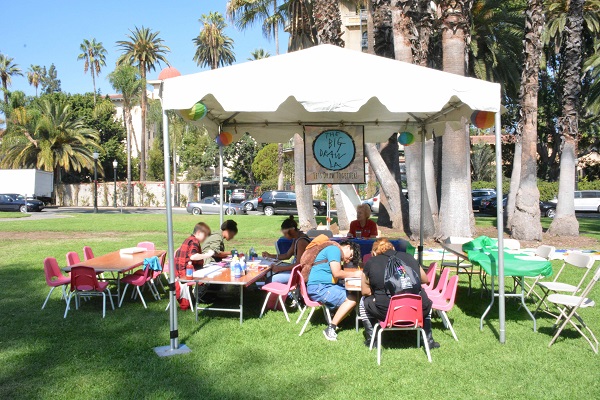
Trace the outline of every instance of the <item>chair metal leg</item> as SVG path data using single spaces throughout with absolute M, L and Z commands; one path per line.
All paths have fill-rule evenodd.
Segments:
M 286 318 L 287 322 L 291 322 L 290 321 L 284 302 L 282 296 L 278 296 L 278 299 L 281 305 L 283 311 Z
M 123 292 L 121 296 L 121 298 L 118 305 L 119 309 L 122 305 L 122 303 L 124 299 L 127 289 L 129 285 L 130 284 L 126 284 L 123 290 Z
M 377 361 L 378 365 L 381 365 L 381 337 L 383 330 L 384 329 L 380 329 L 377 334 Z
M 105 318 L 106 308 L 106 295 L 103 291 L 102 293 L 103 301 L 103 309 L 102 318 Z
M 440 314 L 442 317 L 443 321 L 445 321 L 444 323 L 448 329 L 450 329 L 451 332 L 455 340 L 458 341 L 457 335 L 456 334 L 450 321 L 446 312 L 445 311 L 441 311 Z
M 267 292 L 267 294 L 261 310 L 259 317 L 260 320 L 264 314 L 264 312 L 268 303 L 269 297 L 270 299 L 271 292 Z
M 300 321 L 303 315 L 306 310 L 306 309 L 310 308 L 307 306 L 302 309 L 301 308 L 301 312 L 296 322 L 297 325 Z
M 75 292 L 71 292 L 69 295 L 67 302 L 65 311 L 64 316 L 64 318 L 66 318 L 69 310 L 70 308 L 70 303 L 73 296 L 73 293 L 75 293 Z
M 311 310 L 308 316 L 307 317 L 302 329 L 299 335 L 300 336 L 302 336 L 314 312 L 315 308 L 316 307 L 311 307 Z
M 43 310 L 45 307 L 49 298 L 50 298 L 50 296 L 55 288 L 56 287 L 51 287 L 49 292 L 41 308 Z
M 143 303 L 145 309 L 147 309 L 147 306 L 142 294 L 142 293 L 139 286 L 136 286 L 137 291 L 139 295 L 141 302 L 142 300 L 142 305 Z
M 369 349 L 369 351 L 372 351 L 373 347 L 373 346 L 377 332 L 380 327 L 379 323 L 376 323 L 374 327 L 373 328 L 373 332 L 371 338 Z
M 322 307 L 324 311 L 326 320 L 327 320 L 327 323 L 330 324 L 332 320 L 329 309 L 327 307 L 323 305 Z
M 109 288 L 106 288 L 111 305 L 113 312 L 115 308 L 114 306 L 114 303 L 112 297 L 113 297 L 111 292 Z
M 417 332 L 417 334 L 421 334 L 423 336 L 423 340 L 424 346 L 427 356 L 429 362 L 431 363 L 432 361 L 430 351 L 429 344 L 426 337 L 425 333 L 423 329 L 419 329 L 420 332 Z

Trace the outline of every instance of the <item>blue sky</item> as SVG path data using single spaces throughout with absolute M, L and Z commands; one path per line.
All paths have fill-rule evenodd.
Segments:
M 2 26 L 0 30 L 0 52 L 13 58 L 25 74 L 31 63 L 49 67 L 52 62 L 56 65 L 63 92 L 77 93 L 92 92 L 91 75 L 83 73 L 84 61 L 78 61 L 79 46 L 84 38 L 95 38 L 103 43 L 107 51 L 107 64 L 96 83 L 102 94 L 113 93 L 112 89 L 105 76 L 111 71 L 120 52 L 115 45 L 116 40 L 124 40 L 129 29 L 142 25 L 158 31 L 171 51 L 167 56 L 168 61 L 183 74 L 187 74 L 201 71 L 192 59 L 195 51 L 192 39 L 198 35 L 200 27 L 198 20 L 201 15 L 213 11 L 225 12 L 226 0 L 113 0 L 91 1 L 69 0 L 26 0 L 20 1 L 3 2 Z M 225 31 L 235 42 L 234 46 L 237 62 L 244 62 L 254 48 L 263 48 L 275 55 L 275 44 L 263 37 L 259 25 L 248 31 L 241 32 L 230 25 Z M 34 88 L 28 85 L 26 77 L 15 77 L 9 90 L 23 90 L 28 95 L 36 94 Z M 283 54 L 287 48 L 287 35 L 282 32 L 280 36 L 280 49 Z M 162 68 L 158 66 L 156 71 L 149 73 L 148 79 L 155 79 Z

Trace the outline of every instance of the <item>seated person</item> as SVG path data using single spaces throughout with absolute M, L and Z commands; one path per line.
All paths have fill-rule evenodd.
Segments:
M 353 265 L 358 265 L 361 258 L 360 247 L 355 243 L 347 241 L 341 241 L 338 246 L 336 243 L 326 247 L 319 252 L 309 273 L 307 285 L 307 293 L 311 300 L 318 302 L 332 310 L 337 310 L 330 323 L 323 332 L 327 340 L 333 341 L 337 340 L 336 327 L 356 305 L 356 295 L 347 292 L 345 288 L 337 283 L 339 279 L 361 277 L 362 271 L 358 269 L 354 270 L 342 270 L 342 262 L 347 263 L 353 260 Z
M 370 345 L 371 338 L 373 333 L 373 326 L 379 321 L 384 321 L 389 307 L 390 299 L 385 290 L 384 283 L 384 277 L 389 258 L 394 254 L 408 266 L 416 272 L 420 274 L 421 284 L 429 283 L 426 274 L 412 255 L 401 252 L 396 252 L 392 243 L 387 238 L 381 238 L 374 243 L 372 251 L 372 258 L 365 264 L 361 280 L 361 290 L 363 295 L 360 305 L 360 312 L 365 330 L 365 345 Z M 422 298 L 424 323 L 424 328 L 430 348 L 439 348 L 439 343 L 435 342 L 432 335 L 430 314 L 432 303 L 423 289 L 419 294 Z
M 350 237 L 357 237 L 357 231 L 361 231 L 361 238 L 373 238 L 377 237 L 378 233 L 378 229 L 377 225 L 374 221 L 369 219 L 371 215 L 371 210 L 368 204 L 362 204 L 357 207 L 357 220 L 355 220 L 350 223 L 350 229 L 348 235 Z
M 274 258 L 278 260 L 287 260 L 292 259 L 292 263 L 277 263 L 272 268 L 273 275 L 271 279 L 272 282 L 287 283 L 290 277 L 292 268 L 299 262 L 307 246 L 310 242 L 310 238 L 305 233 L 298 229 L 298 225 L 293 216 L 291 216 L 284 220 L 281 225 L 281 233 L 286 238 L 292 240 L 292 244 L 286 254 L 271 254 L 267 252 L 262 253 L 263 258 Z
M 214 261 L 219 262 L 224 258 L 231 256 L 231 251 L 225 251 L 224 240 L 230 241 L 235 237 L 238 232 L 238 228 L 236 222 L 232 220 L 226 220 L 221 226 L 221 232 L 214 233 L 207 238 L 205 244 L 205 248 L 209 249 L 214 251 L 214 255 L 210 262 Z
M 178 278 L 185 278 L 187 265 L 191 261 L 195 270 L 203 267 L 204 261 L 211 258 L 214 254 L 213 250 L 209 250 L 205 253 L 202 252 L 201 244 L 209 237 L 211 233 L 210 229 L 206 223 L 200 222 L 195 225 L 193 232 L 189 237 L 185 239 L 181 246 L 175 253 L 175 265 Z M 181 299 L 179 282 L 177 280 L 176 285 L 176 295 L 182 310 L 188 309 L 190 305 L 187 299 Z

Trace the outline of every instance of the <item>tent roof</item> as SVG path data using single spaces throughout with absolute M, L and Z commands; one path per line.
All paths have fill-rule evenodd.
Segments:
M 444 122 L 460 122 L 461 117 L 468 117 L 473 110 L 500 112 L 500 84 L 463 77 L 378 56 L 371 55 L 330 45 L 321 45 L 304 50 L 218 69 L 173 78 L 163 81 L 161 95 L 164 109 L 188 109 L 200 100 L 209 110 L 207 117 L 200 121 L 214 135 L 220 125 L 235 136 L 248 132 L 259 142 L 285 142 L 295 133 L 302 132 L 302 125 L 365 125 L 366 142 L 383 142 L 394 132 L 401 130 L 415 131 L 423 123 L 438 134 L 443 133 Z

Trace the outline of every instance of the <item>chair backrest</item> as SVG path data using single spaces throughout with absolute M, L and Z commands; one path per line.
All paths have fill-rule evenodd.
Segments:
M 45 258 L 43 263 L 44 267 L 44 272 L 46 281 L 48 285 L 57 278 L 64 277 L 61 272 L 56 259 L 52 257 Z
M 422 287 L 432 290 L 435 284 L 435 279 L 437 268 L 437 262 L 432 262 L 426 272 L 427 280 L 428 278 L 428 283 L 426 284 L 422 284 Z
M 469 242 L 473 240 L 473 238 L 467 237 L 449 236 L 451 237 L 449 237 L 445 239 L 445 243 L 450 244 L 464 244 Z
M 92 250 L 90 246 L 85 246 L 83 247 L 84 259 L 86 261 L 94 258 L 94 255 Z
M 458 286 L 459 276 L 455 275 L 450 278 L 447 287 L 444 293 L 443 298 L 450 304 L 448 305 L 453 305 L 454 303 L 457 290 Z
M 367 263 L 371 258 L 373 256 L 369 253 L 368 253 L 364 255 L 362 259 L 363 265 Z
M 423 321 L 422 300 L 421 296 L 413 294 L 399 294 L 401 295 L 396 295 L 391 298 L 386 318 L 381 324 L 383 328 L 412 328 L 423 327 Z
M 513 250 L 520 250 L 521 246 L 519 241 L 515 239 L 503 239 L 503 245 L 504 249 Z
M 152 242 L 145 241 L 143 242 L 139 242 L 137 245 L 137 247 L 145 248 L 146 250 L 151 251 L 155 250 L 155 244 Z
M 594 274 L 592 278 L 587 285 L 583 290 L 581 293 L 580 299 L 577 305 L 577 307 L 581 306 L 581 304 L 585 301 L 587 297 L 594 287 L 596 283 L 600 280 L 600 265 L 599 265 Z
M 552 258 L 555 252 L 555 248 L 554 246 L 544 245 L 540 245 L 536 250 L 535 255 L 541 257 L 548 259 Z
M 301 270 L 298 270 L 294 273 L 296 273 L 298 281 L 297 285 L 299 286 L 301 295 L 306 306 L 313 307 L 319 306 L 321 304 L 310 299 L 308 295 L 305 281 L 302 275 Z
M 322 234 L 328 237 L 328 238 L 332 238 L 333 236 L 333 234 L 331 230 L 311 229 L 306 232 L 306 233 L 309 238 L 314 238 Z
M 299 283 L 297 271 L 300 272 L 303 268 L 302 264 L 297 264 L 299 265 L 294 266 L 291 271 L 290 277 L 287 284 L 288 286 L 288 290 L 292 290 L 296 287 L 297 287 Z
M 580 253 L 571 253 L 566 256 L 563 264 L 553 280 L 556 283 L 567 265 L 573 266 L 578 268 L 585 269 L 585 272 L 577 285 L 577 292 L 584 282 L 594 263 L 594 258 L 589 255 L 584 254 Z
M 81 266 L 71 268 L 71 290 L 88 291 L 99 291 L 99 286 L 97 277 L 94 268 Z
M 80 262 L 80 258 L 77 252 L 75 252 L 71 251 L 66 254 L 66 258 L 67 266 L 71 266 Z
M 446 289 L 448 283 L 448 279 L 450 271 L 450 269 L 448 268 L 444 268 L 441 273 L 437 284 L 434 290 L 441 293 Z

